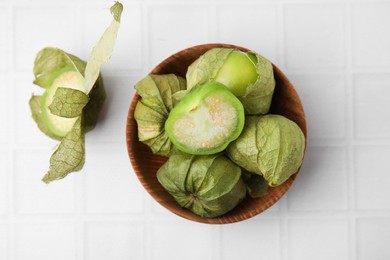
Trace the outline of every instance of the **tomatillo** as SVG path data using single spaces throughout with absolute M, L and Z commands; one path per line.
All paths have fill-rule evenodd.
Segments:
M 238 138 L 243 129 L 245 118 L 243 105 L 240 101 L 227 87 L 220 83 L 216 82 L 213 82 L 194 88 L 180 100 L 178 104 L 170 111 L 168 118 L 165 123 L 165 131 L 176 148 L 186 153 L 197 155 L 203 155 L 214 154 L 222 151 L 227 147 L 229 143 Z
M 269 111 L 275 86 L 275 82 L 272 63 L 264 57 L 257 53 L 253 52 L 244 52 L 236 49 L 228 48 L 213 48 L 202 55 L 189 66 L 186 74 L 187 84 L 187 89 L 191 89 L 198 86 L 211 82 L 218 82 L 224 84 L 242 102 L 246 115 L 254 115 L 267 114 Z
M 230 89 L 232 93 L 238 97 L 245 96 L 248 86 L 255 83 L 258 77 L 258 74 L 256 70 L 256 65 L 257 61 L 255 55 L 252 53 L 247 53 L 237 50 L 233 50 L 228 56 L 226 60 L 219 70 L 215 76 L 214 81 L 220 82 L 226 86 Z

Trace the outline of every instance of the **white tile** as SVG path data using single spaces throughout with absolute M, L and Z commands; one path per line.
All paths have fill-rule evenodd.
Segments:
M 0 71 L 5 70 L 8 68 L 8 47 L 8 41 L 9 37 L 8 28 L 8 13 L 6 8 L 0 7 L 0 31 L 2 35 L 2 37 L 0 37 Z
M 151 6 L 148 13 L 149 21 L 149 30 L 150 56 L 149 61 L 152 63 L 148 65 L 152 68 L 156 66 L 163 60 L 175 53 L 183 49 L 196 45 L 206 43 L 208 39 L 208 17 L 207 6 L 187 5 L 170 6 L 168 5 L 161 6 L 157 5 L 155 6 Z
M 153 2 L 158 3 L 164 2 L 160 0 L 149 0 L 149 2 Z M 183 2 L 194 2 L 190 0 L 181 0 L 179 1 L 178 2 L 179 3 Z M 172 2 L 177 3 L 177 2 L 173 1 L 165 0 L 165 2 Z M 218 1 L 216 0 L 209 0 L 209 2 Z
M 31 3 L 46 4 L 53 5 L 53 3 L 57 4 L 62 4 L 64 3 L 60 0 L 11 0 L 11 2 L 16 3 L 20 5 L 29 5 Z M 69 0 L 69 2 L 72 2 L 76 0 L 74 0 Z M 8 0 L 4 0 L 2 1 L 6 1 Z M 1 0 L 0 1 L 1 3 Z
M 285 197 L 286 193 L 283 197 L 269 208 L 266 211 L 266 212 L 275 213 L 279 212 L 281 207 L 282 201 L 287 198 L 286 195 Z
M 15 97 L 17 97 L 13 104 L 15 112 L 15 133 L 14 135 L 18 144 L 44 144 L 49 149 L 59 142 L 51 139 L 41 132 L 32 117 L 32 114 L 29 105 L 29 101 L 31 97 L 32 93 L 39 95 L 43 95 L 43 89 L 37 86 L 32 84 L 33 76 L 30 78 L 26 77 L 20 78 L 16 78 L 13 85 L 14 89 L 14 93 Z
M 390 35 L 387 33 L 390 25 L 390 2 L 384 2 L 382 3 L 355 3 L 352 7 L 352 43 L 353 51 L 352 56 L 354 65 L 363 67 L 372 66 L 390 66 L 390 50 L 388 47 L 390 44 Z
M 390 138 L 390 121 L 385 119 L 389 117 L 390 105 L 388 98 L 390 95 L 390 74 L 373 74 L 371 75 L 358 75 L 354 81 L 354 94 L 355 136 L 358 138 Z
M 390 177 L 389 173 L 390 165 L 390 146 L 355 146 L 354 167 L 356 179 L 356 197 L 358 209 L 369 210 L 390 210 L 390 202 L 389 204 L 390 191 L 388 187 L 390 186 Z
M 293 68 L 300 67 L 308 68 L 315 67 L 338 67 L 342 66 L 344 62 L 343 51 L 344 37 L 343 26 L 343 20 L 344 14 L 342 5 L 332 4 L 323 4 L 319 5 L 311 4 L 288 4 L 285 8 L 284 18 L 285 36 L 285 44 L 286 66 Z
M 313 3 L 321 5 L 325 3 L 325 4 L 330 3 L 344 2 L 347 0 L 329 0 L 323 1 L 325 0 L 311 0 L 310 3 Z M 277 0 L 279 1 L 283 1 L 289 3 L 295 4 L 296 3 L 304 2 L 305 1 L 289 0 Z M 309 2 L 310 1 L 306 1 L 305 3 Z M 363 0 L 358 0 L 361 1 Z
M 121 19 L 121 23 L 114 49 L 111 59 L 108 64 L 103 65 L 103 68 L 110 71 L 123 70 L 127 71 L 133 69 L 139 69 L 143 67 L 142 45 L 141 16 L 141 12 L 140 5 L 130 4 L 125 4 Z M 109 25 L 111 23 L 112 17 L 108 9 L 110 4 L 109 2 L 104 1 L 94 3 L 94 8 L 88 7 L 83 10 L 83 44 L 83 54 L 85 54 L 85 59 L 88 57 L 93 48 L 97 43 L 104 31 Z
M 390 248 L 387 241 L 390 241 L 390 218 L 384 219 L 358 219 L 357 224 L 357 255 L 359 260 L 372 259 L 381 260 L 385 260 L 390 259 Z
M 35 259 L 46 260 L 69 260 L 76 259 L 75 244 L 75 229 L 74 224 L 58 222 L 56 223 L 42 223 L 18 224 L 15 229 L 15 253 L 14 251 L 15 260 Z
M 8 157 L 6 152 L 2 151 L 0 151 L 0 217 L 6 214 L 7 210 L 7 201 L 8 195 L 7 197 L 8 187 L 7 183 L 8 175 Z
M 8 243 L 9 239 L 8 238 L 8 229 L 6 224 L 0 224 L 0 260 L 5 260 L 7 259 Z
M 306 114 L 308 129 L 308 139 L 340 139 L 345 137 L 347 120 L 346 115 L 346 93 L 344 77 L 342 75 L 310 74 L 294 74 L 288 76 L 294 85 L 300 97 Z
M 87 133 L 87 140 L 89 143 L 89 140 L 94 143 L 115 144 L 120 144 L 122 147 L 126 142 L 126 120 L 129 107 L 135 92 L 134 87 L 135 83 L 141 79 L 141 77 L 134 78 L 128 77 L 115 77 L 109 76 L 104 78 L 104 82 L 107 95 L 103 108 L 101 112 L 97 126 L 91 131 Z
M 79 41 L 79 36 L 76 35 L 78 24 L 74 14 L 73 8 L 63 7 L 39 7 L 30 6 L 26 7 L 19 7 L 15 9 L 14 18 L 14 48 L 15 68 L 19 70 L 25 70 L 32 71 L 36 53 L 44 47 L 51 46 L 59 48 L 76 55 L 77 57 L 77 53 L 74 53 L 76 43 Z
M 242 4 L 238 5 L 222 5 L 217 7 L 217 22 L 218 34 L 217 41 L 225 43 L 233 44 L 247 48 L 257 52 L 277 64 L 280 57 L 278 57 L 278 40 L 277 36 L 278 32 L 277 27 L 277 9 L 275 5 L 253 5 Z
M 242 222 L 229 225 L 225 225 L 221 226 L 222 241 L 221 242 L 221 259 L 227 260 L 240 259 L 258 259 L 279 260 L 281 256 L 280 231 L 278 220 L 256 219 L 250 219 Z
M 103 149 L 88 149 L 85 168 L 85 187 L 86 213 L 118 214 L 133 213 L 141 213 L 144 207 L 143 197 L 145 196 L 142 187 L 135 174 L 131 166 L 125 147 L 121 149 L 111 149 L 107 147 Z
M 144 229 L 142 223 L 126 222 L 114 222 L 110 223 L 98 222 L 93 222 L 91 223 L 87 223 L 85 231 L 86 232 L 85 239 L 85 255 L 87 260 L 102 260 L 113 259 L 117 260 L 124 259 L 145 259 L 144 246 Z
M 335 219 L 322 220 L 294 219 L 296 220 L 290 220 L 288 224 L 288 237 L 289 245 L 288 249 L 289 259 L 293 260 L 314 259 L 318 260 L 341 259 L 348 259 L 348 222 L 344 220 L 333 220 Z
M 48 146 L 47 151 L 33 150 L 18 150 L 15 155 L 14 168 L 15 194 L 15 202 L 16 214 L 70 214 L 74 212 L 74 205 L 75 201 L 74 194 L 74 180 L 71 175 L 74 174 L 81 174 L 80 172 L 72 173 L 65 178 L 47 185 L 41 181 L 42 177 L 47 173 L 49 166 L 49 162 L 52 151 Z
M 3 111 L 3 113 L 0 113 L 0 145 L 9 141 L 8 138 L 9 126 L 9 122 L 10 115 L 8 107 L 8 99 L 9 101 L 8 95 L 10 87 L 5 73 L 0 72 L 0 82 L 2 82 L 2 84 L 0 84 L 0 111 Z
M 164 207 L 150 196 L 148 196 L 147 199 L 151 201 L 152 213 L 150 213 L 154 216 L 158 216 L 160 218 L 166 219 L 170 219 L 174 220 L 177 219 L 177 215 L 173 213 L 168 209 Z
M 343 210 L 347 209 L 348 178 L 347 177 L 347 155 L 344 148 L 334 147 L 308 147 L 306 153 L 305 159 L 297 179 L 289 192 L 288 201 L 289 205 L 289 209 L 294 210 L 306 211 L 313 210 L 317 211 L 338 210 Z
M 179 221 L 170 222 L 162 221 L 153 223 L 152 228 L 151 242 L 152 248 L 147 248 L 147 250 L 151 250 L 153 260 L 167 259 L 174 260 L 180 260 L 184 259 L 189 260 L 199 260 L 197 259 L 210 260 L 215 259 L 216 237 L 218 230 L 217 228 L 209 225 L 196 223 L 186 220 Z

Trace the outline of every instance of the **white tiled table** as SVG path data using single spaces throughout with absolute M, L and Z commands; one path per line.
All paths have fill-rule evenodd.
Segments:
M 32 63 L 37 51 L 46 46 L 60 47 L 85 59 L 111 19 L 107 11 L 112 1 L 82 0 L 0 0 L 0 260 L 41 260 L 174 259 L 203 260 L 255 259 L 280 260 L 333 259 L 386 260 L 390 258 L 390 1 L 380 0 L 199 0 L 126 0 L 121 29 L 111 62 L 103 68 L 108 96 L 100 122 L 96 129 L 88 134 L 86 142 L 87 156 L 84 170 L 48 186 L 39 181 L 47 169 L 52 147 L 57 144 L 41 134 L 30 117 L 28 101 L 32 92 L 40 93 L 40 89 L 32 84 Z M 229 225 L 215 226 L 194 223 L 173 215 L 150 198 L 133 173 L 128 158 L 125 143 L 125 121 L 129 104 L 134 93 L 133 85 L 155 65 L 171 54 L 185 48 L 206 42 L 224 42 L 244 46 L 259 52 L 270 59 L 284 71 L 295 85 L 302 99 L 307 115 L 309 134 L 307 155 L 299 177 L 285 197 L 266 212 L 246 221 Z

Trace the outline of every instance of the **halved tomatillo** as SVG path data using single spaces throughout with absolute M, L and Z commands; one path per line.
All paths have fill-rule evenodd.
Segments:
M 169 116 L 165 124 L 165 130 L 173 144 L 180 150 L 189 154 L 200 155 L 214 154 L 223 151 L 228 145 L 231 142 L 237 138 L 243 130 L 245 118 L 243 105 L 238 98 L 221 83 L 211 82 L 193 89 L 181 99 L 179 103 L 170 111 Z
M 84 86 L 84 77 L 77 71 L 72 68 L 66 67 L 56 72 L 50 87 L 46 90 L 42 97 L 42 102 L 41 106 L 43 119 L 49 129 L 52 133 L 54 135 L 60 139 L 66 135 L 72 128 L 78 117 L 72 118 L 68 118 L 62 117 L 55 115 L 50 112 L 49 106 L 52 102 L 57 89 L 60 87 L 65 88 L 69 88 L 78 90 L 85 91 Z

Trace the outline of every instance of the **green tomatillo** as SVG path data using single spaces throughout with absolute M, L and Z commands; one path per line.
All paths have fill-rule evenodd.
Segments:
M 258 74 L 256 70 L 256 56 L 252 53 L 245 53 L 241 51 L 234 50 L 230 53 L 225 62 L 221 67 L 215 76 L 214 81 L 220 82 L 228 87 L 234 95 L 240 97 L 245 95 L 247 86 L 255 83 L 258 77 Z
M 157 178 L 160 184 L 170 193 L 180 206 L 189 209 L 194 213 L 202 217 L 209 218 L 221 216 L 236 207 L 244 198 L 246 194 L 246 187 L 241 177 L 241 169 L 229 159 L 220 154 L 199 156 L 177 152 L 172 154 L 166 163 L 157 171 Z
M 297 172 L 302 163 L 305 150 L 305 137 L 299 126 L 293 121 L 281 115 L 268 114 L 263 116 L 250 116 L 245 118 L 245 127 L 240 136 L 235 141 L 230 144 L 226 150 L 227 156 L 235 163 L 249 172 L 263 176 L 270 186 L 277 186 L 282 184 L 292 175 Z
M 243 104 L 224 85 L 216 82 L 211 82 L 193 89 L 183 97 L 171 111 L 165 125 L 165 130 L 170 139 L 177 149 L 190 154 L 201 155 L 214 154 L 223 151 L 231 141 L 235 140 L 240 134 L 243 129 L 245 118 Z
M 162 156 L 169 156 L 174 149 L 173 145 L 165 131 L 164 126 L 170 112 L 174 106 L 173 95 L 176 93 L 185 89 L 186 83 L 184 79 L 173 74 L 157 75 L 150 74 L 138 82 L 135 86 L 136 91 L 141 97 L 135 108 L 134 117 L 137 123 L 138 135 L 139 140 L 149 146 L 153 153 Z
M 75 70 L 68 68 L 59 71 L 59 75 L 54 79 L 50 87 L 45 92 L 42 97 L 41 110 L 42 108 L 42 116 L 44 121 L 50 130 L 55 136 L 64 137 L 72 128 L 78 117 L 74 117 L 70 118 L 64 117 L 59 116 L 52 113 L 49 108 L 50 104 L 53 102 L 56 91 L 60 88 L 68 88 L 78 90 L 84 92 L 84 79 L 83 75 L 79 72 Z
M 226 48 L 214 48 L 201 55 L 198 59 L 189 66 L 186 76 L 188 85 L 187 88 L 191 89 L 197 86 L 210 82 L 218 82 L 224 84 L 242 102 L 245 109 L 245 113 L 249 115 L 267 114 L 271 104 L 273 92 L 275 87 L 275 81 L 273 73 L 273 67 L 271 62 L 262 56 L 254 52 L 244 52 L 236 49 Z

